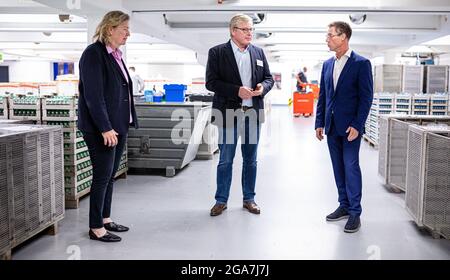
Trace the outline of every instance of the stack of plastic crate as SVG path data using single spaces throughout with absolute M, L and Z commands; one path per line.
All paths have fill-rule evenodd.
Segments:
M 408 133 L 408 148 L 406 174 L 406 188 L 405 203 L 407 211 L 409 212 L 418 226 L 425 227 L 431 231 L 434 237 L 444 237 L 450 240 L 450 214 L 449 210 L 450 200 L 449 192 L 450 188 L 449 182 L 450 178 L 449 172 L 450 166 L 450 128 L 448 125 L 437 125 L 433 126 L 410 126 Z
M 405 114 L 407 115 L 411 113 L 411 94 L 407 93 L 399 93 L 395 95 L 395 113 L 398 114 Z
M 124 149 L 119 165 L 118 169 L 115 175 L 115 179 L 116 178 L 122 175 L 122 176 L 126 176 L 126 174 L 128 170 L 127 145 L 125 145 Z
M 430 96 L 430 115 L 447 115 L 448 113 L 449 96 L 445 93 L 437 93 Z
M 58 96 L 44 99 L 42 104 L 43 112 L 43 123 L 49 125 L 58 125 L 63 127 L 64 149 L 64 164 L 65 194 L 66 208 L 78 208 L 79 204 L 79 199 L 89 192 L 92 180 L 92 167 L 87 146 L 83 138 L 82 134 L 77 128 L 77 115 L 78 99 L 74 97 Z
M 41 99 L 37 96 L 16 95 L 8 98 L 9 102 L 9 119 L 20 120 L 29 120 L 34 121 L 39 124 L 41 123 Z
M 402 92 L 403 65 L 384 64 L 382 65 L 375 65 L 375 75 L 374 79 L 375 85 L 375 92 Z
M 430 95 L 426 94 L 414 94 L 412 97 L 412 103 L 411 114 L 414 115 L 428 115 L 429 113 L 429 105 Z
M 370 122 L 369 127 L 369 139 L 374 145 L 378 145 L 379 135 L 379 116 L 386 115 L 394 113 L 395 98 L 395 94 L 383 92 L 384 93 L 375 93 L 374 95 L 372 107 L 368 118 Z
M 419 93 L 423 92 L 424 69 L 425 68 L 421 65 L 404 65 L 403 68 L 403 72 L 402 91 L 404 92 L 415 93 Z
M 448 92 L 448 84 L 449 66 L 443 65 L 427 65 L 425 68 L 425 77 L 424 90 L 423 92 L 432 94 L 438 92 Z
M 0 124 L 0 259 L 11 257 L 11 249 L 19 245 L 45 229 L 50 229 L 56 234 L 57 222 L 64 217 L 63 155 L 62 128 L 21 124 Z
M 8 119 L 8 97 L 6 97 L 0 96 L 0 119 Z

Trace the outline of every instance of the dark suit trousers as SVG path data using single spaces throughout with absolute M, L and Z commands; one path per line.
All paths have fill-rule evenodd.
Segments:
M 360 205 L 362 194 L 362 177 L 359 162 L 359 153 L 361 141 L 361 132 L 358 138 L 350 142 L 347 140 L 347 136 L 341 136 L 337 134 L 333 121 L 332 121 L 329 133 L 327 135 L 327 142 L 332 162 L 335 180 L 338 191 L 338 199 L 340 206 L 348 210 L 351 215 L 360 216 L 362 211 L 361 204 Z
M 102 134 L 94 133 L 83 133 L 83 137 L 88 147 L 93 169 L 93 178 L 90 193 L 90 201 L 89 224 L 90 228 L 103 228 L 103 218 L 109 218 L 111 213 L 111 208 L 113 188 L 114 176 L 119 166 L 120 161 L 124 148 L 127 135 L 118 135 L 118 144 L 114 147 L 109 147 L 104 145 Z

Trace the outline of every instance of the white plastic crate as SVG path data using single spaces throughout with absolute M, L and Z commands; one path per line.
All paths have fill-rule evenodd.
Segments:
M 450 126 L 440 128 L 436 127 L 410 126 L 409 130 L 408 145 L 406 188 L 405 202 L 406 208 L 413 218 L 417 225 L 429 228 L 433 232 L 450 240 L 450 159 Z
M 424 87 L 424 92 L 432 94 L 438 92 L 448 92 L 448 75 L 449 73 L 448 66 L 444 65 L 426 65 L 425 68 L 425 75 L 426 79 Z
M 402 92 L 411 93 L 422 93 L 423 91 L 424 71 L 424 67 L 421 65 L 403 65 L 403 75 L 402 88 Z
M 385 64 L 380 65 L 375 65 L 375 76 L 374 80 L 375 84 L 375 92 L 401 92 L 402 90 L 403 69 L 403 65 Z

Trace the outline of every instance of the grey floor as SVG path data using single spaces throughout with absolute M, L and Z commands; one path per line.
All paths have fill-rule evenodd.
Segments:
M 337 196 L 326 143 L 317 141 L 314 136 L 314 118 L 293 118 L 287 107 L 273 107 L 268 121 L 264 126 L 258 155 L 257 202 L 261 207 L 261 215 L 254 215 L 242 209 L 240 178 L 242 162 L 239 148 L 235 160 L 234 177 L 228 208 L 220 217 L 209 217 L 209 211 L 214 202 L 216 166 L 218 155 L 212 160 L 195 160 L 174 177 L 131 175 L 116 182 L 113 205 L 113 219 L 132 228 L 129 232 L 120 234 L 123 238 L 121 243 L 108 244 L 89 240 L 87 233 L 89 198 L 83 199 L 78 210 L 66 210 L 65 219 L 61 222 L 59 235 L 53 236 L 41 236 L 13 251 L 13 259 L 337 259 L 450 259 L 450 240 L 434 239 L 428 233 L 418 229 L 404 208 L 404 195 L 392 193 L 383 187 L 377 173 L 378 152 L 364 142 L 361 149 L 361 166 L 363 173 L 363 210 L 361 231 L 353 234 L 343 233 L 344 221 L 330 223 L 325 221 L 325 216 L 337 207 Z

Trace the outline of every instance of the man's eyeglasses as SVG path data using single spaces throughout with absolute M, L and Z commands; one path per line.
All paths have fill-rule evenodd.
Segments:
M 325 35 L 327 39 L 329 38 L 333 38 L 333 37 L 342 35 L 342 33 L 334 34 L 328 33 Z
M 238 29 L 244 32 L 245 33 L 251 33 L 255 31 L 255 28 L 243 28 L 235 27 L 233 28 Z

